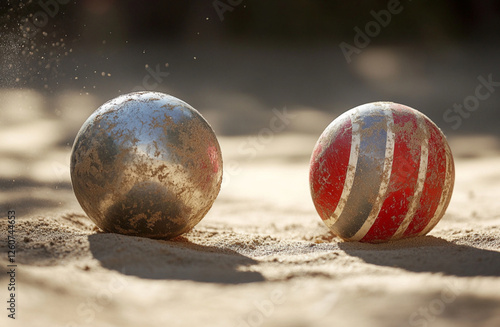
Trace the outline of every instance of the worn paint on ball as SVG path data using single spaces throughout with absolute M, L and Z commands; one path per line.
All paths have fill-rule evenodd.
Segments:
M 120 96 L 106 103 L 93 113 L 83 125 L 75 140 L 71 156 L 71 178 L 74 192 L 80 204 L 91 220 L 105 231 L 156 238 L 172 238 L 193 228 L 208 212 L 219 192 L 222 179 L 222 159 L 219 144 L 213 130 L 200 113 L 183 101 L 168 95 L 156 92 L 137 92 Z
M 315 146 L 310 163 L 310 185 L 312 197 L 317 211 L 324 222 L 335 234 L 346 240 L 376 243 L 423 235 L 429 232 L 443 216 L 451 198 L 454 182 L 454 163 L 450 148 L 443 133 L 428 117 L 416 110 L 406 106 L 390 102 L 376 102 L 359 106 L 346 112 L 333 121 L 325 130 Z

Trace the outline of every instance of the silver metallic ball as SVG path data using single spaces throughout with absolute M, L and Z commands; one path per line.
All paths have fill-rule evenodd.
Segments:
M 80 204 L 91 220 L 104 231 L 155 238 L 172 238 L 190 230 L 205 216 L 219 193 L 222 179 L 222 158 L 219 144 L 213 130 L 201 114 L 188 104 L 177 98 L 158 92 L 137 92 L 120 96 L 107 102 L 94 112 L 82 126 L 74 142 L 71 157 L 71 178 L 74 192 Z

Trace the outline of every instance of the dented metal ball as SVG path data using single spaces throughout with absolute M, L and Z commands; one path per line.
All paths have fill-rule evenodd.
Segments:
M 222 160 L 220 148 L 214 131 L 198 111 L 180 99 L 158 92 L 137 92 L 120 96 L 104 104 L 92 114 L 82 126 L 75 140 L 71 155 L 71 178 L 74 192 L 82 208 L 93 222 L 105 231 L 154 238 L 172 238 L 190 230 L 205 216 L 218 195 L 222 179 Z

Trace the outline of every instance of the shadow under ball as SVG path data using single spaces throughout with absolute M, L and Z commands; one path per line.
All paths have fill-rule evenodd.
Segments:
M 190 230 L 205 216 L 219 193 L 222 179 L 222 159 L 220 147 L 214 132 L 206 120 L 190 105 L 174 97 L 158 92 L 137 92 L 120 96 L 107 102 L 94 112 L 82 126 L 75 140 L 71 155 L 71 179 L 75 195 L 83 209 L 92 221 L 104 231 L 153 238 L 172 238 Z

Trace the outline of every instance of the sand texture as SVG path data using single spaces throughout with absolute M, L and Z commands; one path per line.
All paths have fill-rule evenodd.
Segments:
M 309 193 L 307 174 L 309 152 L 316 140 L 311 136 L 288 134 L 278 136 L 252 160 L 243 160 L 237 149 L 245 137 L 221 138 L 221 146 L 225 151 L 225 164 L 239 168 L 229 173 L 219 197 L 210 212 L 194 230 L 171 241 L 154 240 L 100 232 L 79 208 L 69 185 L 56 189 L 48 183 L 41 185 L 20 182 L 10 186 L 11 205 L 16 211 L 18 310 L 15 324 L 2 313 L 1 326 L 208 326 L 500 326 L 500 229 L 499 202 L 500 156 L 490 155 L 456 159 L 457 180 L 454 195 L 446 215 L 429 236 L 387 244 L 374 245 L 344 242 L 330 234 L 315 211 Z M 6 220 L 2 219 L 0 225 L 3 239 L 7 229 Z M 0 285 L 8 285 L 8 274 L 1 274 Z M 0 260 L 2 268 L 9 264 L 3 254 Z M 461 141 L 451 141 L 452 147 L 460 147 Z M 6 287 L 1 288 L 2 299 L 6 297 Z M 5 254 L 7 249 L 4 241 L 0 249 Z
M 342 56 L 338 49 L 305 51 L 292 60 L 270 60 L 268 51 L 247 54 L 247 48 L 221 52 L 219 66 L 209 69 L 213 63 L 197 53 L 199 66 L 172 66 L 171 74 L 158 89 L 187 101 L 209 121 L 218 136 L 224 160 L 224 178 L 220 194 L 208 214 L 192 231 L 169 241 L 102 233 L 85 215 L 72 192 L 69 170 L 71 146 L 80 126 L 95 109 L 122 90 L 132 89 L 143 77 L 144 71 L 98 84 L 80 78 L 77 83 L 99 86 L 89 95 L 66 89 L 47 95 L 35 90 L 0 90 L 0 273 L 0 326 L 58 327 L 93 326 L 202 326 L 241 327 L 272 326 L 295 327 L 307 326 L 430 327 L 500 326 L 500 158 L 498 94 L 492 95 L 454 134 L 442 119 L 443 111 L 473 92 L 478 74 L 486 76 L 497 63 L 497 54 L 484 61 L 462 52 L 441 53 L 424 72 L 405 62 L 424 57 L 412 53 L 402 59 L 398 78 L 386 80 L 363 74 L 363 67 L 332 58 L 332 53 Z M 324 128 L 343 111 L 363 103 L 386 99 L 402 103 L 423 111 L 446 132 L 455 160 L 456 176 L 454 192 L 446 214 L 427 237 L 376 245 L 343 242 L 329 232 L 316 213 L 308 187 L 309 161 L 313 147 Z M 17 320 L 7 319 L 7 218 L 7 210 L 15 210 Z M 162 63 L 175 50 L 149 51 L 155 55 L 149 63 Z M 121 69 L 125 61 L 109 61 L 109 71 Z M 246 82 L 255 84 L 255 89 L 245 91 Z M 371 59 L 371 50 L 366 49 L 362 58 Z M 90 77 L 95 68 L 89 64 Z

